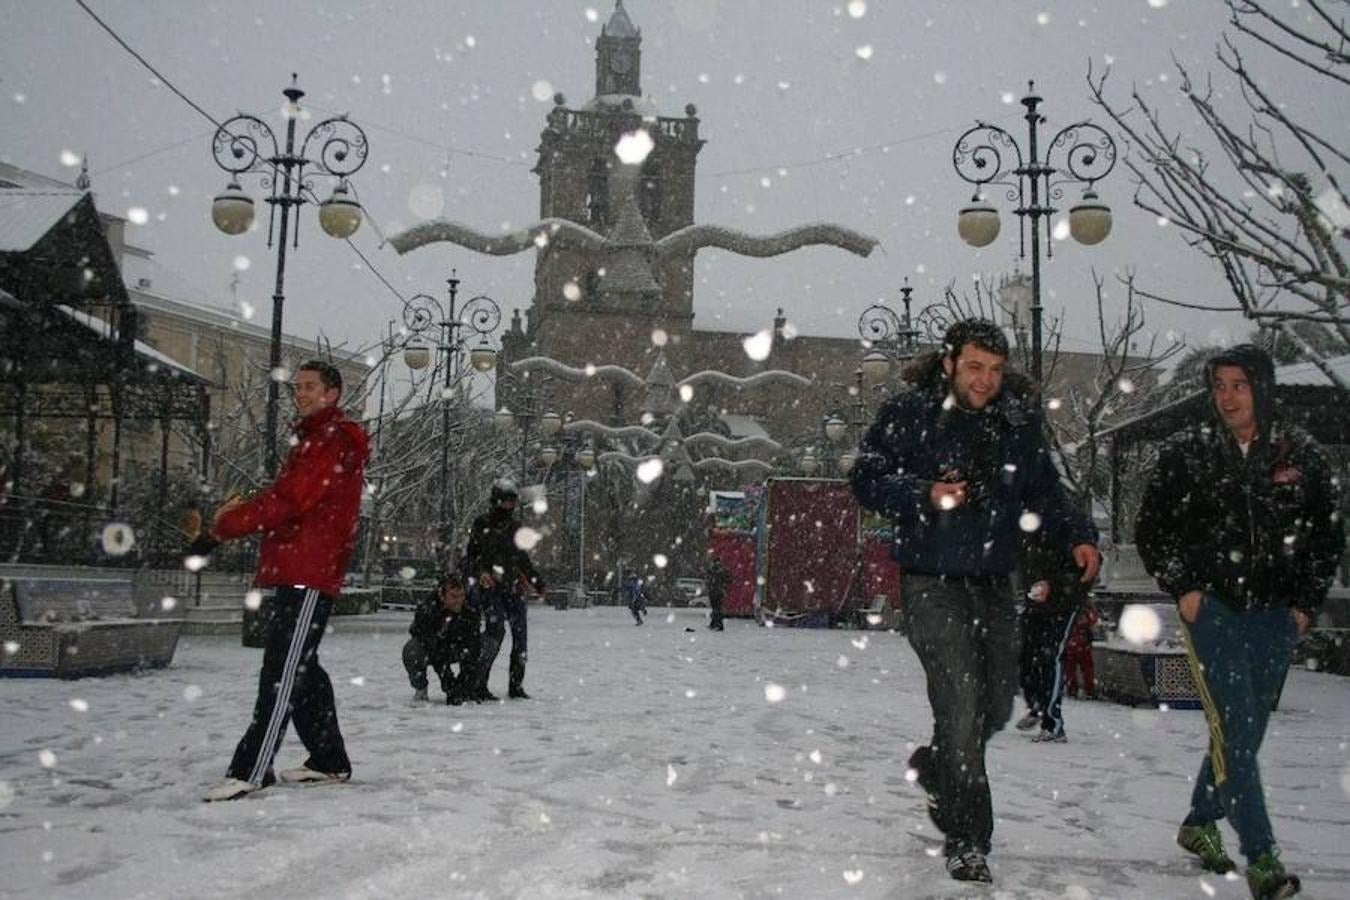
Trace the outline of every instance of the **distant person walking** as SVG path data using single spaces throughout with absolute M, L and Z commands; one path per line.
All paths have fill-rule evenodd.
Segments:
M 919 359 L 906 374 L 915 387 L 888 400 L 866 434 L 850 478 L 860 504 L 894 520 L 894 555 L 901 568 L 911 644 L 924 667 L 934 727 L 931 743 L 916 749 L 909 762 L 929 798 L 931 819 L 944 834 L 947 872 L 958 881 L 992 882 L 988 862 L 994 822 L 985 758 L 986 743 L 1010 718 L 1018 685 L 1018 642 L 1017 604 L 1011 581 L 1024 531 L 1046 526 L 1062 538 L 1087 584 L 1094 580 L 1099 566 L 1095 528 L 1070 504 L 1045 444 L 1043 421 L 1032 384 L 1006 371 L 1009 349 L 1004 334 L 994 323 L 972 318 L 949 328 L 942 349 Z
M 625 579 L 625 591 L 628 609 L 635 620 L 635 624 L 640 626 L 646 613 L 646 607 L 642 579 L 635 573 L 630 573 Z
M 1023 601 L 1020 668 L 1022 689 L 1028 712 L 1016 723 L 1019 730 L 1038 730 L 1033 739 L 1038 742 L 1062 743 L 1067 740 L 1062 711 L 1064 683 L 1064 658 L 1074 625 L 1088 601 L 1090 586 L 1081 580 L 1081 573 L 1072 556 L 1065 548 L 1065 541 L 1045 525 L 1025 535 L 1019 573 L 1026 595 Z
M 706 572 L 705 583 L 708 596 L 710 612 L 709 629 L 720 631 L 724 630 L 723 617 L 723 610 L 726 592 L 730 579 L 730 575 L 724 563 L 715 555 L 710 555 L 710 560 Z
M 1282 689 L 1295 643 L 1308 629 L 1329 588 L 1346 543 L 1336 484 L 1320 447 L 1305 431 L 1281 419 L 1274 404 L 1274 364 L 1265 350 L 1241 344 L 1210 359 L 1205 372 L 1211 401 L 1206 416 L 1167 441 L 1147 484 L 1136 526 L 1137 544 L 1143 563 L 1162 589 L 1176 598 L 1189 660 L 1209 728 L 1209 750 L 1194 781 L 1189 810 L 1176 839 L 1210 871 L 1227 872 L 1235 867 L 1225 850 L 1217 822 L 1227 816 L 1238 836 L 1251 895 L 1259 900 L 1291 897 L 1301 889 L 1298 877 L 1285 871 L 1268 816 L 1257 758 L 1273 707 Z
M 262 532 L 255 586 L 275 590 L 252 720 L 236 749 L 225 780 L 204 795 L 207 802 L 237 799 L 274 783 L 273 761 L 292 718 L 309 757 L 301 767 L 281 772 L 282 781 L 316 784 L 348 781 L 352 768 L 339 727 L 331 681 L 318 661 L 318 649 L 354 547 L 365 466 L 369 453 L 367 435 L 339 408 L 343 380 L 337 368 L 323 361 L 309 361 L 300 366 L 293 379 L 294 401 L 300 419 L 294 426 L 296 439 L 274 483 L 249 500 L 230 500 L 216 511 L 209 538 L 219 542 Z

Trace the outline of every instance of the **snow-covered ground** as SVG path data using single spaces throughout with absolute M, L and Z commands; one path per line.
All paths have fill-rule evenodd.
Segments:
M 1172 843 L 1206 739 L 1201 714 L 1069 701 L 1067 745 L 1038 745 L 1017 731 L 1001 734 L 989 749 L 997 816 L 991 889 L 950 882 L 916 788 L 905 780 L 905 759 L 930 728 L 919 663 L 903 638 L 895 634 L 761 628 L 733 619 L 722 634 L 707 632 L 701 610 L 658 611 L 639 629 L 622 609 L 556 610 L 531 609 L 530 701 L 466 707 L 414 706 L 398 659 L 406 620 L 395 614 L 337 620 L 320 653 L 334 684 L 356 776 L 347 786 L 275 787 L 234 803 L 203 804 L 199 793 L 219 779 L 251 708 L 259 654 L 230 637 L 186 637 L 167 671 L 78 681 L 0 680 L 0 895 L 29 897 L 912 898 L 1246 898 L 1244 882 L 1204 875 Z M 1350 681 L 1295 670 L 1263 750 L 1265 783 L 1283 853 L 1313 899 L 1350 898 Z M 285 767 L 304 758 L 292 733 L 278 762 Z M 499 660 L 492 687 L 504 691 L 505 661 Z

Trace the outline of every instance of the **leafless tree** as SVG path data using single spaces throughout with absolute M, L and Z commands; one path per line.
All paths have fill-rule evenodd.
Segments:
M 1184 343 L 1175 338 L 1162 345 L 1155 333 L 1142 351 L 1137 342 L 1147 323 L 1132 274 L 1119 277 L 1127 293 L 1122 317 L 1112 320 L 1107 311 L 1104 279 L 1094 270 L 1092 274 L 1095 289 L 1096 311 L 1101 352 L 1096 370 L 1089 382 L 1068 385 L 1063 397 L 1050 399 L 1050 444 L 1067 485 L 1087 510 L 1095 498 L 1108 491 L 1110 476 L 1101 436 L 1105 429 L 1157 405 L 1158 394 L 1154 383 L 1161 366 L 1185 349 Z
M 1294 11 L 1274 12 L 1274 4 L 1250 0 L 1225 0 L 1230 26 L 1215 49 L 1225 86 L 1216 86 L 1213 74 L 1196 77 L 1177 61 L 1181 91 L 1208 133 L 1203 139 L 1174 132 L 1163 121 L 1158 104 L 1134 87 L 1128 107 L 1106 97 L 1108 71 L 1098 77 L 1089 69 L 1088 82 L 1093 98 L 1125 135 L 1131 147 L 1125 162 L 1136 182 L 1134 204 L 1174 226 L 1188 245 L 1215 261 L 1223 272 L 1237 306 L 1202 306 L 1154 291 L 1137 290 L 1140 297 L 1185 307 L 1237 312 L 1295 342 L 1344 391 L 1348 385 L 1327 365 L 1319 349 L 1290 326 L 1297 321 L 1316 322 L 1335 336 L 1338 352 L 1350 350 L 1350 278 L 1343 243 L 1350 234 L 1346 188 L 1350 172 L 1350 153 L 1331 125 L 1321 132 L 1297 118 L 1272 90 L 1278 81 L 1255 72 L 1248 63 L 1259 55 L 1292 64 L 1310 80 L 1302 90 L 1328 98 L 1322 109 L 1344 108 L 1350 82 L 1350 29 L 1343 15 L 1345 2 L 1306 0 Z M 1239 114 L 1228 109 L 1225 85 L 1233 84 L 1245 107 Z

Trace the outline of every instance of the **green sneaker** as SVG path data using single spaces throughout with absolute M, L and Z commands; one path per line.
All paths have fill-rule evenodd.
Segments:
M 1177 842 L 1179 846 L 1196 856 L 1201 862 L 1204 869 L 1219 874 L 1230 872 L 1236 868 L 1234 861 L 1227 855 L 1219 829 L 1215 823 L 1211 822 L 1200 826 L 1181 826 L 1177 835 Z
M 1247 881 L 1253 900 L 1280 900 L 1294 896 L 1299 893 L 1301 886 L 1299 878 L 1286 872 L 1280 860 L 1277 849 L 1271 848 L 1247 866 Z

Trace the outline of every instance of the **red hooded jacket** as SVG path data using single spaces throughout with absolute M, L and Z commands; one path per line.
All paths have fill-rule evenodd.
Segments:
M 311 587 L 331 596 L 338 593 L 355 543 L 365 464 L 369 455 L 369 439 L 359 425 L 347 419 L 335 405 L 303 418 L 295 427 L 299 441 L 292 447 L 275 482 L 256 496 L 223 514 L 212 530 L 217 539 L 231 539 L 263 531 L 256 587 L 287 585 Z

